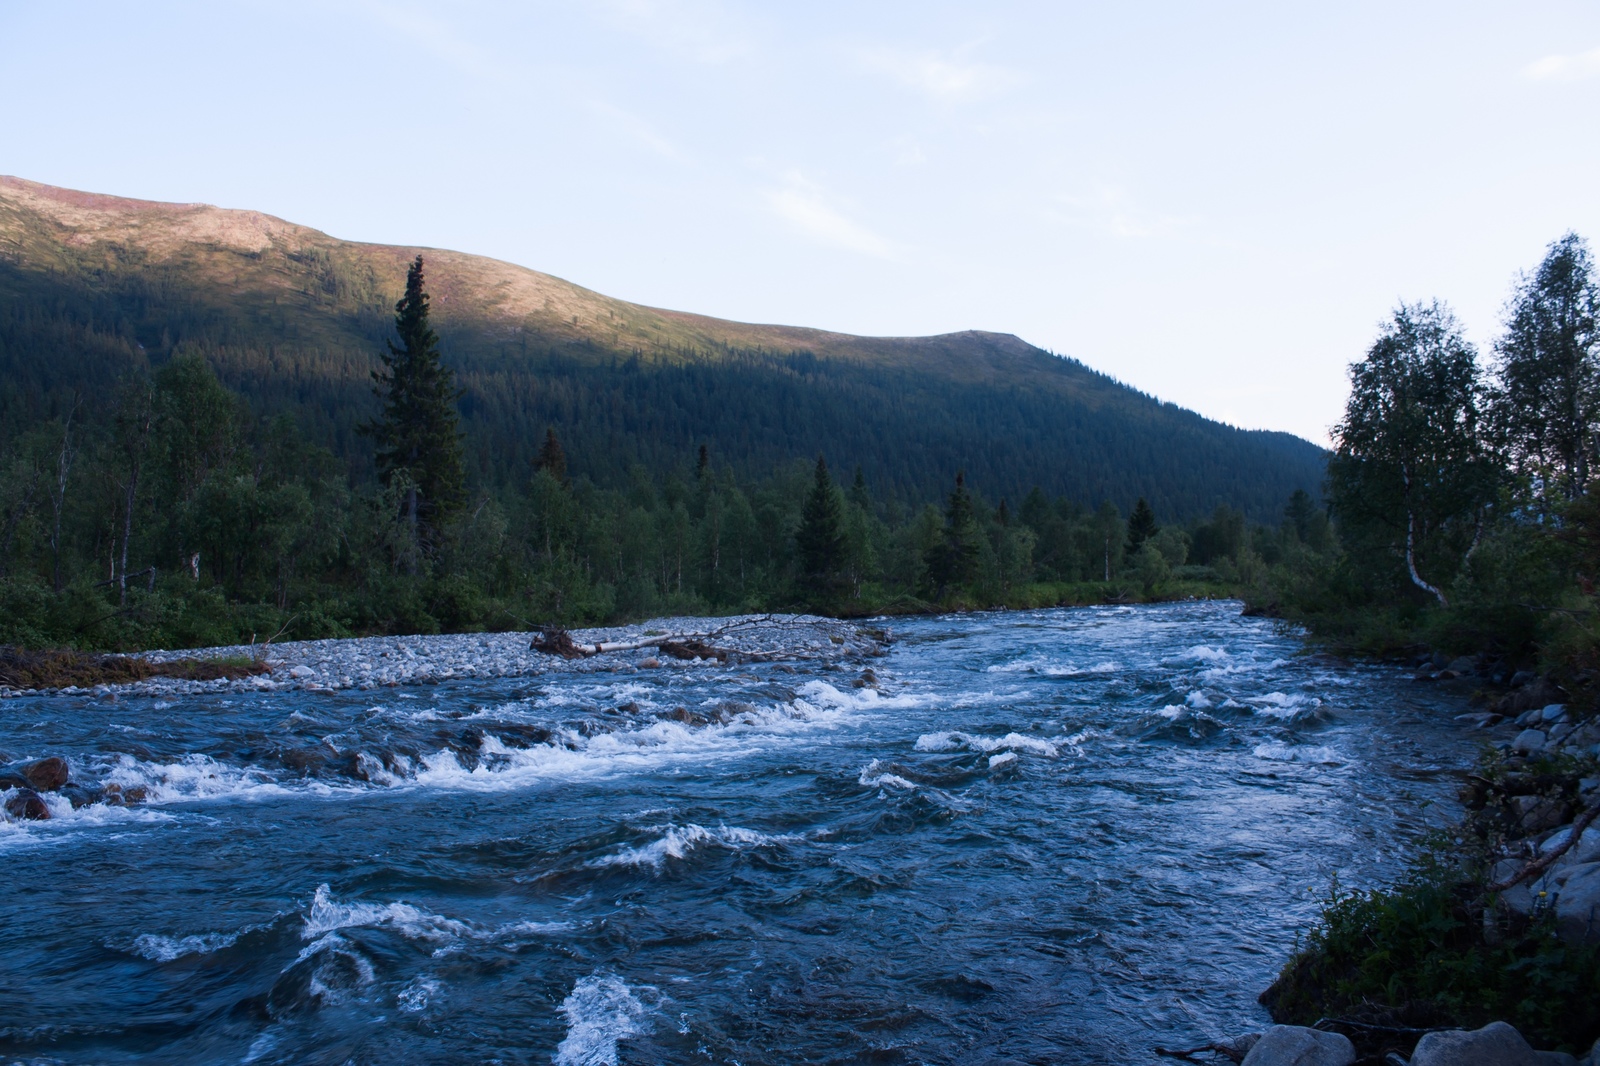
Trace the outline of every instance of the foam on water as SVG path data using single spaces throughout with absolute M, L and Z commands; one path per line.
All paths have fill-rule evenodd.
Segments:
M 875 759 L 863 767 L 857 782 L 864 787 L 877 788 L 888 786 L 909 790 L 916 789 L 916 785 L 902 776 L 883 770 L 881 760 Z
M 1022 751 L 1054 758 L 1059 754 L 1059 747 L 1057 743 L 1013 732 L 1000 737 L 981 736 L 958 731 L 948 731 L 925 734 L 919 737 L 915 746 L 916 750 L 927 752 L 944 752 L 966 750 L 981 754 L 991 753 L 1001 750 Z
M 136 937 L 132 944 L 132 952 L 156 962 L 170 962 L 187 955 L 195 954 L 204 955 L 229 947 L 236 943 L 241 933 L 210 933 L 176 938 L 152 934 L 146 934 Z
M 452 750 L 442 749 L 421 757 L 415 773 L 409 779 L 378 765 L 368 777 L 377 783 L 485 791 L 516 789 L 549 780 L 572 780 L 659 769 L 665 764 L 743 758 L 804 732 L 832 729 L 851 722 L 858 713 L 912 707 L 923 701 L 916 695 L 884 697 L 871 688 L 844 692 L 821 680 L 807 682 L 793 701 L 766 708 L 746 707 L 725 722 L 699 725 L 667 719 L 585 737 L 572 729 L 558 729 L 550 742 L 514 748 L 488 730 L 479 742 L 479 762 L 469 769 Z
M 561 1004 L 560 1011 L 567 1023 L 567 1032 L 551 1059 L 555 1066 L 617 1066 L 619 1059 L 618 1041 L 646 1033 L 649 1009 L 623 980 L 610 972 L 599 971 L 579 980 Z
M 711 830 L 693 823 L 680 827 L 671 824 L 665 827 L 660 838 L 646 845 L 626 848 L 617 853 L 587 863 L 590 867 L 621 866 L 647 866 L 659 872 L 668 859 L 683 860 L 697 848 L 710 845 L 730 850 L 767 846 L 798 841 L 804 838 L 790 835 L 770 835 L 742 827 L 720 826 Z
M 1256 746 L 1251 750 L 1254 756 L 1262 760 L 1335 766 L 1343 765 L 1350 760 L 1329 746 L 1296 745 L 1279 742 L 1267 742 Z
M 311 906 L 303 919 L 302 939 L 311 940 L 343 928 L 389 926 L 408 938 L 436 940 L 472 935 L 473 929 L 465 923 L 427 912 L 406 903 L 397 902 L 378 904 L 361 902 L 341 903 L 332 897 L 329 885 L 323 883 L 316 890 Z

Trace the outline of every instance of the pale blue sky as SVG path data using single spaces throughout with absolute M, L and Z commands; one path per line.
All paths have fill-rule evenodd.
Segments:
M 628 300 L 739 319 L 898 335 L 980 328 L 1014 333 L 1215 418 L 1322 439 L 1343 406 L 1345 365 L 1360 354 L 1393 301 L 1438 296 L 1454 304 L 1481 346 L 1492 340 L 1513 271 L 1533 267 L 1547 243 L 1569 228 L 1600 239 L 1600 4 L 1571 2 L 1475 3 L 726 3 L 691 0 L 427 4 L 372 2 L 92 3 L 0 1 L 0 172 L 95 192 L 260 209 L 344 238 L 449 247 L 508 259 Z

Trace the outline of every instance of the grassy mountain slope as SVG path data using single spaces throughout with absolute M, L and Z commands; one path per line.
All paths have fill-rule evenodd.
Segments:
M 288 411 L 339 452 L 360 456 L 364 445 L 352 430 L 373 409 L 368 378 L 412 255 L 425 254 L 437 327 L 463 390 L 462 409 L 476 475 L 488 484 L 522 478 L 548 424 L 566 441 L 574 472 L 617 484 L 635 463 L 654 469 L 687 462 L 700 443 L 745 475 L 764 475 L 777 463 L 825 451 L 836 468 L 861 464 L 875 489 L 908 501 L 933 498 L 960 467 L 986 496 L 1017 499 L 1033 485 L 1089 503 L 1148 496 L 1161 514 L 1187 517 L 1225 501 L 1266 519 L 1295 488 L 1315 489 L 1321 475 L 1321 449 L 1287 434 L 1239 431 L 1155 400 L 1008 335 L 973 331 L 923 338 L 866 338 L 804 328 L 737 323 L 627 303 L 523 267 L 452 251 L 351 243 L 259 213 L 96 196 L 0 176 L 0 435 L 59 411 L 75 388 L 101 398 L 118 375 L 191 347 L 202 352 L 261 412 Z

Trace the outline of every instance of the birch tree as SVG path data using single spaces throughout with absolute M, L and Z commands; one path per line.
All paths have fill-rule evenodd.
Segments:
M 1474 545 L 1494 489 L 1495 472 L 1480 431 L 1483 388 L 1474 351 L 1448 307 L 1438 302 L 1399 305 L 1364 358 L 1349 369 L 1352 388 L 1343 420 L 1332 429 L 1337 449 L 1329 467 L 1330 492 L 1336 513 L 1360 538 L 1363 533 L 1403 561 L 1407 580 L 1442 606 L 1448 606 L 1446 587 Z

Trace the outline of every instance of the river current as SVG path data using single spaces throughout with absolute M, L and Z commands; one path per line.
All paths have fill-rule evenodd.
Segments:
M 1334 879 L 1358 887 L 1394 874 L 1419 836 L 1450 817 L 1449 796 L 1474 747 L 1449 700 L 1387 669 L 1310 656 L 1294 635 L 1221 602 L 895 619 L 886 657 L 831 667 L 697 664 L 327 694 L 282 691 L 173 698 L 34 696 L 0 703 L 0 756 L 66 755 L 78 780 L 149 788 L 144 806 L 88 806 L 43 823 L 1 822 L 0 1056 L 28 1063 L 731 1063 L 1153 1063 L 1153 1046 L 1192 1046 L 1264 1024 L 1257 1002 Z M 880 688 L 853 685 L 869 666 Z

